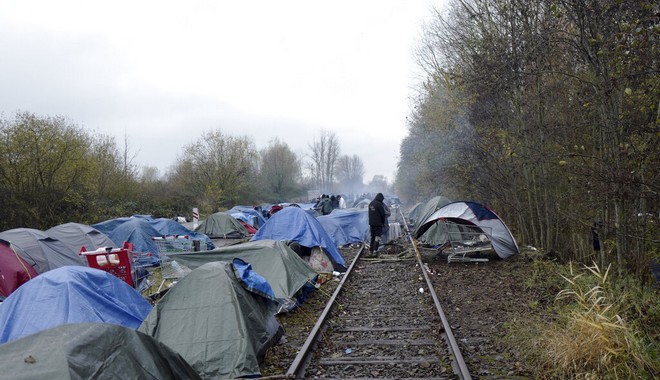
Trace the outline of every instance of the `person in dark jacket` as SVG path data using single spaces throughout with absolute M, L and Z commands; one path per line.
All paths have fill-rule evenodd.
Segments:
M 378 256 L 377 250 L 383 233 L 383 227 L 386 221 L 386 215 L 384 203 L 383 204 L 384 197 L 382 193 L 378 193 L 374 198 L 372 202 L 369 203 L 368 210 L 368 214 L 371 238 L 370 247 L 370 252 Z

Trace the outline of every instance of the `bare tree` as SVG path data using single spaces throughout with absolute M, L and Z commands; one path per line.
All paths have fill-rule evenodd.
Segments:
M 358 192 L 363 186 L 363 177 L 365 172 L 363 163 L 360 157 L 356 155 L 351 156 L 343 155 L 338 158 L 336 165 L 336 171 L 338 180 L 343 191 L 354 193 Z
M 335 166 L 340 153 L 340 148 L 338 140 L 334 133 L 326 130 L 322 130 L 318 139 L 314 139 L 311 145 L 309 146 L 311 153 L 310 157 L 312 161 L 309 167 L 310 171 L 318 186 L 323 191 L 330 191 L 334 181 L 335 171 Z

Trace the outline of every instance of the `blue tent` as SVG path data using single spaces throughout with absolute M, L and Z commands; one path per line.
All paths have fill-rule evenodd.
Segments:
M 112 219 L 97 223 L 90 226 L 107 235 L 108 235 L 115 229 L 122 224 L 132 219 L 130 217 L 122 217 L 118 218 Z
M 212 241 L 207 235 L 192 231 L 182 225 L 171 219 L 163 218 L 158 218 L 152 220 L 149 222 L 159 234 L 160 236 L 181 235 L 187 235 L 193 240 L 198 240 L 205 242 L 207 251 L 215 248 L 215 247 Z
M 288 240 L 298 242 L 301 246 L 312 247 L 320 246 L 326 251 L 333 265 L 334 269 L 341 272 L 346 271 L 345 262 L 335 243 L 325 230 L 318 220 L 302 209 L 297 207 L 285 207 L 280 211 L 271 216 L 267 223 L 259 229 L 252 239 L 253 241 L 266 239 L 277 240 Z
M 334 209 L 331 214 L 317 217 L 317 219 L 329 235 L 334 241 L 337 246 L 343 246 L 349 244 L 368 241 L 370 237 L 370 233 L 368 221 L 368 214 L 366 210 L 348 209 Z
M 141 254 L 136 256 L 138 266 L 153 266 L 158 265 L 159 261 L 158 256 L 158 248 L 152 238 L 161 235 L 151 224 L 149 219 L 141 217 L 132 217 L 118 225 L 112 230 L 106 233 L 111 240 L 120 247 L 126 242 L 133 244 L 133 252 Z M 91 227 L 99 229 L 96 224 Z
M 246 222 L 249 224 L 258 229 L 266 223 L 266 219 L 264 217 L 260 212 L 249 206 L 234 206 L 233 208 L 226 212 L 231 215 L 234 213 L 241 212 L 252 216 L 257 219 L 257 225 L 254 225 L 253 222 Z
M 0 306 L 0 343 L 4 343 L 54 327 L 66 324 L 89 322 L 108 323 L 137 329 L 152 309 L 151 304 L 135 290 L 118 278 L 107 272 L 93 268 L 77 266 L 65 266 L 44 273 L 24 284 L 9 296 Z

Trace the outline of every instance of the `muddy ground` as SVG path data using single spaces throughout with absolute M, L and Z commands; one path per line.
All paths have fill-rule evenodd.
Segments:
M 532 369 L 527 366 L 520 348 L 513 343 L 524 331 L 517 326 L 523 326 L 527 320 L 535 318 L 542 312 L 538 302 L 545 297 L 536 290 L 527 286 L 528 279 L 534 274 L 532 261 L 521 255 L 503 260 L 492 258 L 488 262 L 472 263 L 448 263 L 445 257 L 430 249 L 420 249 L 423 261 L 427 266 L 443 309 L 453 329 L 454 334 L 461 347 L 462 353 L 474 379 L 509 379 L 534 377 Z M 339 281 L 330 281 L 312 294 L 305 304 L 292 312 L 278 317 L 285 330 L 285 336 L 279 344 L 269 350 L 262 368 L 262 376 L 283 375 L 292 362 Z M 411 248 L 401 243 L 386 246 L 388 255 L 395 255 Z M 356 253 L 357 249 L 345 249 L 341 251 L 349 264 Z

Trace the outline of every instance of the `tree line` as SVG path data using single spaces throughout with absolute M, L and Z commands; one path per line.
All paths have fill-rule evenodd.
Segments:
M 478 199 L 499 212 L 521 242 L 542 248 L 560 258 L 615 265 L 616 269 L 648 274 L 649 262 L 660 255 L 658 247 L 660 103 L 659 50 L 660 8 L 657 2 L 640 0 L 453 0 L 445 12 L 435 11 L 433 21 L 427 25 L 415 56 L 426 74 L 408 121 L 409 135 L 401 142 L 401 155 L 396 182 L 401 197 L 420 201 L 438 193 L 453 199 Z
M 137 164 L 126 135 L 122 144 L 109 136 L 95 134 L 63 116 L 42 116 L 21 110 L 11 117 L 0 115 L 0 203 L 3 209 L 0 221 L 0 231 L 21 227 L 44 229 L 66 222 L 91 224 L 112 218 L 140 214 L 151 214 L 157 217 L 189 216 L 193 207 L 197 207 L 203 215 L 229 208 L 237 204 L 277 203 L 287 201 L 307 201 L 307 190 L 314 189 L 326 192 L 363 192 L 364 166 L 359 156 L 342 154 L 339 140 L 334 133 L 323 130 L 308 146 L 309 152 L 294 152 L 286 143 L 275 138 L 264 149 L 258 149 L 250 136 L 230 136 L 219 130 L 205 131 L 195 142 L 183 147 L 174 164 L 162 175 L 156 167 L 141 167 Z M 381 185 L 382 176 L 376 176 L 373 181 Z

